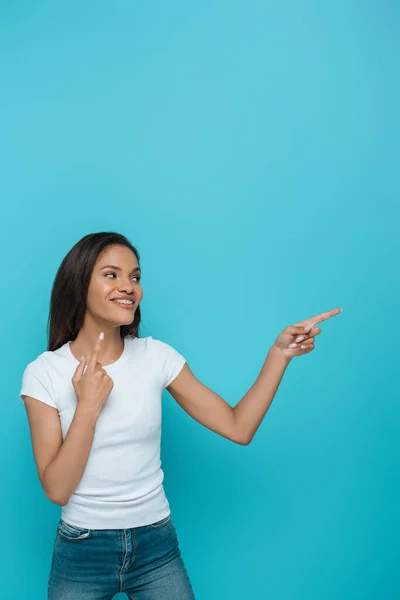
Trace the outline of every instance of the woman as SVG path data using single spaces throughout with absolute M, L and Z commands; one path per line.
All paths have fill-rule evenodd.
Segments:
M 274 397 L 285 370 L 293 357 L 311 353 L 320 328 L 314 325 L 342 312 L 336 309 L 286 328 L 273 343 L 256 382 L 234 408 L 196 378 L 182 356 L 170 346 L 151 337 L 139 338 L 140 304 L 143 294 L 140 281 L 139 253 L 123 235 L 104 232 L 87 235 L 74 246 L 61 263 L 53 285 L 50 308 L 48 349 L 29 364 L 24 371 L 20 395 L 26 405 L 35 460 L 41 484 L 48 498 L 63 508 L 55 538 L 48 590 L 48 600 L 107 600 L 124 591 L 131 600 L 190 600 L 194 595 L 180 552 L 175 529 L 163 488 L 163 473 L 160 466 L 161 395 L 165 387 L 184 410 L 203 425 L 238 444 L 246 445 L 251 441 Z

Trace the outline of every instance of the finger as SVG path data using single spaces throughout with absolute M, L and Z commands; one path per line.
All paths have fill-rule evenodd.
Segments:
M 296 336 L 296 342 L 301 342 L 309 337 L 313 335 L 320 335 L 321 331 L 320 327 L 300 327 L 296 325 L 291 325 L 285 329 L 285 333 L 289 333 L 291 335 Z M 297 339 L 301 337 L 303 339 Z
M 313 337 L 309 337 L 299 341 L 296 340 L 297 345 L 301 347 L 304 345 L 313 344 L 315 343 L 315 338 Z
M 301 335 L 297 336 L 294 341 L 297 344 L 302 342 L 306 343 L 308 340 L 313 339 L 313 337 L 320 334 L 321 333 L 321 329 L 317 327 L 314 327 L 308 332 L 303 331 Z
M 307 326 L 323 322 L 330 318 L 339 314 L 342 312 L 342 308 L 338 308 L 320 314 L 308 319 L 299 322 L 294 325 L 297 326 Z
M 314 350 L 315 348 L 314 344 L 308 344 L 304 346 L 302 345 L 300 348 L 300 354 L 298 355 L 307 354 Z
M 75 371 L 73 378 L 74 381 L 78 381 L 82 378 L 84 371 L 86 363 L 85 357 L 83 356 L 82 356 L 78 365 Z
M 306 344 L 308 345 L 303 345 L 299 347 L 293 349 L 289 349 L 289 352 L 292 357 L 301 356 L 305 354 L 310 353 L 315 348 L 314 344 Z
M 291 325 L 293 326 L 289 326 L 285 329 L 285 333 L 289 333 L 289 334 L 298 336 L 303 335 L 304 337 L 305 333 L 306 332 L 308 336 L 309 335 L 316 335 L 320 333 L 321 329 L 318 327 L 313 327 L 309 326 L 305 327 L 296 325 Z
M 309 347 L 314 347 L 314 339 L 313 341 L 301 343 L 300 348 L 300 350 L 308 350 L 311 348 Z
M 104 337 L 104 333 L 102 332 L 101 332 L 95 343 L 94 347 L 89 360 L 88 362 L 88 366 L 91 370 L 95 370 L 98 360 L 99 355 Z
M 285 333 L 289 333 L 289 334 L 298 336 L 300 335 L 304 335 L 304 332 L 305 330 L 303 326 L 295 325 L 291 325 L 293 326 L 289 326 L 285 329 Z
M 101 363 L 99 362 L 97 362 L 95 366 L 95 370 L 102 373 L 103 374 L 105 374 L 106 373 Z
M 307 346 L 315 343 L 315 341 L 314 337 L 309 337 L 311 338 L 306 338 L 302 340 L 294 342 L 288 346 L 291 349 L 302 348 L 303 350 L 303 346 Z

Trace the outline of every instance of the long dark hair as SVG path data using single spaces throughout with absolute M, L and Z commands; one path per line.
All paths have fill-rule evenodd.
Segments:
M 48 350 L 53 351 L 59 348 L 68 341 L 73 341 L 77 336 L 84 322 L 88 289 L 94 267 L 99 256 L 109 245 L 120 245 L 128 247 L 134 254 L 139 264 L 140 257 L 138 251 L 125 236 L 114 232 L 99 232 L 85 236 L 73 246 L 63 260 L 58 270 L 52 286 L 48 324 Z M 139 328 L 141 317 L 139 305 L 135 313 L 134 321 L 129 325 L 121 325 L 120 330 L 121 338 L 128 336 L 139 337 Z

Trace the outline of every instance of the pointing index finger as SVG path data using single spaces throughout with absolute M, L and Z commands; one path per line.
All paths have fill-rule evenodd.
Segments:
M 298 325 L 303 326 L 314 325 L 322 322 L 341 313 L 343 309 L 339 308 L 337 308 L 320 314 L 314 317 L 307 319 L 295 324 Z

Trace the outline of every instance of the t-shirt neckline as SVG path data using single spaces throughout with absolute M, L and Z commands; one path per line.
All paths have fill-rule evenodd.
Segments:
M 126 361 L 128 353 L 128 348 L 127 337 L 123 338 L 124 342 L 124 348 L 122 353 L 118 359 L 112 363 L 102 366 L 107 371 L 112 370 L 117 367 L 118 367 Z M 69 356 L 77 366 L 79 362 L 74 355 L 70 347 L 72 340 L 66 343 L 66 347 Z M 138 338 L 132 338 L 132 342 L 133 341 Z

